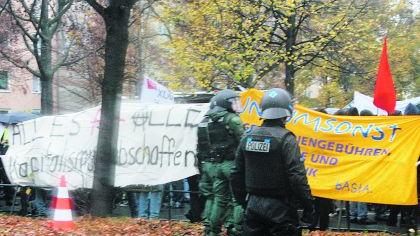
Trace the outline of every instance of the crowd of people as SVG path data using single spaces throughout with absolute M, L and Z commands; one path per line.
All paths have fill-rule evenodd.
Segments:
M 261 104 L 263 124 L 259 127 L 253 126 L 246 130 L 238 114 L 241 109 L 239 98 L 236 92 L 228 89 L 219 92 L 210 100 L 210 108 L 199 125 L 197 133 L 198 138 L 197 153 L 200 174 L 165 185 L 149 186 L 137 185 L 129 188 L 126 194 L 131 216 L 150 219 L 159 219 L 162 201 L 174 208 L 182 208 L 185 201 L 185 185 L 189 186 L 189 201 L 192 209 L 185 215 L 192 222 L 202 222 L 205 226 L 206 235 L 219 235 L 224 226 L 230 235 L 300 235 L 300 221 L 306 222 L 310 230 L 327 230 L 329 226 L 329 217 L 336 212 L 336 202 L 330 199 L 312 196 L 301 157 L 301 153 L 294 134 L 285 127 L 286 122 L 293 112 L 293 102 L 288 92 L 282 89 L 274 88 L 265 92 Z M 399 224 L 416 228 L 419 206 L 393 206 L 375 205 L 359 202 L 350 202 L 350 222 L 358 224 L 373 224 L 377 221 L 384 221 L 391 226 L 396 226 L 399 212 L 401 215 Z M 40 188 L 21 187 L 19 191 L 22 215 L 47 216 L 47 190 Z M 359 111 L 356 107 L 338 110 L 334 115 L 361 116 L 374 116 L 370 110 Z M 6 205 L 11 206 L 15 189 L 11 187 L 2 187 L 2 197 Z M 420 115 L 420 107 L 409 104 L 404 112 L 397 111 L 394 115 Z M 6 128 L 0 139 L 0 154 L 4 154 L 8 146 L 8 134 Z M 5 184 L 9 183 L 3 168 L 0 166 L 0 181 Z M 368 206 L 375 212 L 375 219 L 368 218 Z M 28 205 L 31 205 L 35 212 L 28 212 Z M 303 208 L 303 214 L 299 215 L 297 209 Z M 318 112 L 326 113 L 325 109 L 317 109 Z
M 327 230 L 329 226 L 329 216 L 334 210 L 333 200 L 312 196 L 307 180 L 304 165 L 301 159 L 300 149 L 292 132 L 285 128 L 286 121 L 293 114 L 293 105 L 291 96 L 283 89 L 276 88 L 266 91 L 262 99 L 261 106 L 263 123 L 260 127 L 254 126 L 244 132 L 243 125 L 237 114 L 239 107 L 239 101 L 235 92 L 231 90 L 223 90 L 213 97 L 210 104 L 210 109 L 198 128 L 198 157 L 201 162 L 199 188 L 201 195 L 205 200 L 204 209 L 201 216 L 206 227 L 206 235 L 218 235 L 223 224 L 227 229 L 229 235 L 300 235 L 299 220 L 306 222 L 310 230 Z M 375 219 L 368 219 L 368 203 L 356 202 L 350 202 L 350 222 L 358 224 L 373 224 L 381 220 L 386 220 L 387 225 L 394 227 L 397 223 L 397 214 L 401 213 L 400 226 L 406 225 L 410 228 L 417 228 L 417 222 L 418 206 L 389 206 L 389 217 L 384 216 L 387 207 L 380 205 L 374 205 Z M 356 107 L 338 110 L 334 115 L 358 116 L 372 116 L 373 112 L 366 110 L 359 111 Z M 404 111 L 404 115 L 420 115 L 420 108 L 410 103 Z M 299 205 L 303 210 L 303 214 L 300 219 L 297 209 Z M 394 115 L 401 115 L 403 112 L 397 111 Z M 317 111 L 326 113 L 323 108 Z M 192 206 L 195 210 L 201 208 Z

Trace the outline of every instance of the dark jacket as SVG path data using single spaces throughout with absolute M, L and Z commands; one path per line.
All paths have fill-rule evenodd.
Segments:
M 233 160 L 235 155 L 236 148 L 244 131 L 244 126 L 238 115 L 234 113 L 226 111 L 219 111 L 217 112 L 209 112 L 198 126 L 197 136 L 198 134 L 197 149 L 197 156 L 199 161 L 207 160 L 215 158 L 220 159 L 217 161 L 229 160 Z
M 300 149 L 293 134 L 285 128 L 270 124 L 264 123 L 262 127 L 252 128 L 249 132 L 245 134 L 241 141 L 236 153 L 235 164 L 231 177 L 231 183 L 233 192 L 236 199 L 240 204 L 245 205 L 245 194 L 258 195 L 276 198 L 276 194 L 272 193 L 273 189 L 278 190 L 278 199 L 291 199 L 297 197 L 301 201 L 304 206 L 308 208 L 312 207 L 312 198 L 309 185 L 307 181 L 305 169 L 303 164 L 300 160 L 301 156 Z M 249 166 L 252 162 L 246 160 L 245 146 L 248 138 L 257 136 L 263 134 L 268 134 L 273 134 L 272 139 L 276 139 L 276 145 L 271 158 L 274 158 L 275 164 L 271 164 L 271 167 L 264 168 L 264 167 L 253 168 Z M 257 174 L 252 173 L 252 171 L 269 172 L 273 172 L 273 178 L 278 178 L 276 174 L 282 172 L 279 176 L 284 176 L 284 181 L 281 183 L 268 179 L 267 182 L 280 185 L 282 189 L 273 187 L 267 191 L 261 189 L 257 192 L 253 192 L 253 187 L 249 183 L 253 181 L 249 176 L 260 176 Z M 270 176 L 271 173 L 262 176 Z M 279 133 L 283 135 L 275 134 L 272 133 Z M 272 132 L 276 130 L 279 132 Z

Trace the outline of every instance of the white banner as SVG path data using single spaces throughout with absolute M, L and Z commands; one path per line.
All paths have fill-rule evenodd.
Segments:
M 194 104 L 150 105 L 131 103 L 123 103 L 121 109 L 115 181 L 115 186 L 124 186 L 136 184 L 156 185 L 178 180 L 197 174 L 196 145 L 197 141 L 196 128 L 208 109 L 208 104 Z M 13 184 L 47 186 L 58 186 L 60 176 L 65 175 L 70 188 L 91 188 L 93 181 L 93 163 L 96 150 L 98 130 L 100 118 L 100 106 L 82 112 L 66 115 L 42 117 L 15 125 L 10 132 L 10 147 L 6 155 L 1 157 L 10 180 Z
M 155 81 L 149 78 L 145 77 L 142 82 L 142 84 L 140 94 L 140 101 L 143 103 L 149 103 L 168 104 L 173 104 L 174 102 L 174 97 L 172 91 Z
M 387 115 L 386 111 L 376 107 L 373 103 L 373 97 L 368 96 L 356 91 L 354 93 L 354 97 L 353 101 L 347 106 L 350 106 L 358 108 L 359 112 L 365 109 L 369 110 L 375 114 L 382 115 Z M 416 97 L 416 98 L 409 99 L 402 101 L 397 101 L 395 110 L 400 110 L 403 114 L 405 110 L 409 103 L 415 104 L 413 105 L 420 103 L 420 97 Z

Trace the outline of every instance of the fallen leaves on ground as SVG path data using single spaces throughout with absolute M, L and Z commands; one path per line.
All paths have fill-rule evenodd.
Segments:
M 33 218 L 14 216 L 0 216 L 0 235 L 122 235 L 167 236 L 182 236 L 189 236 L 202 235 L 204 228 L 202 225 L 189 223 L 180 221 L 154 220 L 150 220 L 126 218 L 105 218 L 83 217 L 77 218 L 75 221 L 76 229 L 70 232 L 58 232 L 48 227 L 48 224 L 51 220 L 43 218 Z
M 383 233 L 370 233 L 352 232 L 335 232 L 325 231 L 327 232 L 319 231 L 315 231 L 313 232 L 304 232 L 303 235 L 308 236 L 390 236 L 393 234 Z
M 44 236 L 53 235 L 120 235 L 155 236 L 194 236 L 203 235 L 204 227 L 200 224 L 193 224 L 181 221 L 154 220 L 150 220 L 126 218 L 108 218 L 80 217 L 75 220 L 76 229 L 70 232 L 58 232 L 48 227 L 48 225 L 51 220 L 43 218 L 31 218 L 25 217 L 0 215 L 0 235 L 40 235 Z M 390 234 L 382 233 L 364 233 L 342 232 L 304 232 L 304 235 L 311 236 L 357 236 L 361 235 L 366 236 L 384 236 Z

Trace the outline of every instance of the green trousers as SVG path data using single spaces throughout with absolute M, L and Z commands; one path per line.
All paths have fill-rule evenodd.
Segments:
M 205 220 L 207 234 L 212 236 L 220 233 L 222 225 L 226 222 L 226 227 L 234 232 L 240 232 L 243 214 L 243 210 L 241 206 L 237 204 L 232 195 L 229 181 L 232 168 L 235 162 L 227 160 L 219 163 L 207 162 L 203 163 L 201 180 L 199 185 L 200 191 L 206 199 L 205 210 L 204 208 L 203 217 Z

